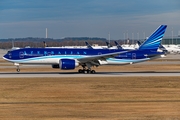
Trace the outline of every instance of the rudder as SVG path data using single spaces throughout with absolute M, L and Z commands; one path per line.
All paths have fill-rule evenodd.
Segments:
M 155 31 L 156 32 L 153 32 L 151 36 L 143 43 L 141 45 L 139 48 L 141 50 L 147 49 L 146 50 L 148 49 L 157 51 L 157 49 L 158 49 L 160 45 L 165 32 L 167 27 L 167 25 L 162 25 L 158 27 Z

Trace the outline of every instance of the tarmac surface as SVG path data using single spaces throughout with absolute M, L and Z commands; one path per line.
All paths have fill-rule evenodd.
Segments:
M 95 74 L 80 74 L 76 72 L 19 72 L 21 73 L 13 72 L 0 72 L 1 79 L 2 78 L 30 78 L 43 77 L 47 77 L 45 78 L 50 77 L 131 77 L 136 76 L 137 78 L 137 76 L 141 77 L 156 76 L 180 76 L 180 72 L 179 71 L 175 72 L 156 72 L 150 71 L 144 72 L 144 71 L 142 72 L 99 72 Z

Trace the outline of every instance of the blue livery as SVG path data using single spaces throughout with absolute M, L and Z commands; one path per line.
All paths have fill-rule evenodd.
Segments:
M 51 47 L 41 48 L 23 48 L 15 50 L 8 51 L 8 53 L 3 56 L 4 59 L 15 64 L 17 68 L 18 73 L 20 71 L 19 66 L 21 64 L 35 64 L 52 65 L 52 68 L 58 68 L 64 70 L 76 69 L 75 68 L 75 67 L 82 66 L 83 69 L 79 69 L 78 73 L 95 73 L 95 70 L 91 70 L 92 65 L 93 66 L 110 65 L 116 65 L 131 64 L 145 61 L 153 59 L 162 57 L 164 54 L 163 50 L 159 52 L 158 49 L 161 43 L 161 41 L 164 35 L 167 25 L 161 25 L 144 43 L 143 42 L 139 48 L 139 49 L 132 50 L 124 49 L 93 49 L 87 42 L 88 48 L 55 48 Z

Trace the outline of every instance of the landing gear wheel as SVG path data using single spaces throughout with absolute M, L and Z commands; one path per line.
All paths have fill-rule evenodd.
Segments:
M 94 70 L 91 71 L 92 75 L 93 74 L 97 72 Z
M 95 74 L 97 72 L 95 70 L 91 70 L 91 64 L 86 65 L 88 66 L 84 65 L 82 65 L 83 69 L 79 69 L 78 72 L 78 73 L 91 74 Z
M 20 69 L 18 65 L 16 71 L 19 72 L 20 72 Z
M 86 69 L 87 73 L 91 73 L 91 70 L 88 69 L 87 71 Z
M 20 69 L 18 68 L 15 70 L 18 72 L 20 72 Z
M 85 74 L 88 73 L 88 70 L 83 70 L 83 74 L 84 72 Z
M 83 73 L 83 70 L 81 69 L 78 70 L 79 73 Z

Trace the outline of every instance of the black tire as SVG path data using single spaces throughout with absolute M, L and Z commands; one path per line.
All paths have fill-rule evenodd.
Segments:
M 92 70 L 91 73 L 94 74 L 97 72 L 94 70 Z
M 16 69 L 18 73 L 19 71 L 20 73 L 20 69 Z
M 81 69 L 78 70 L 79 73 L 83 73 L 83 70 Z
M 87 70 L 87 73 L 91 73 L 91 70 Z

